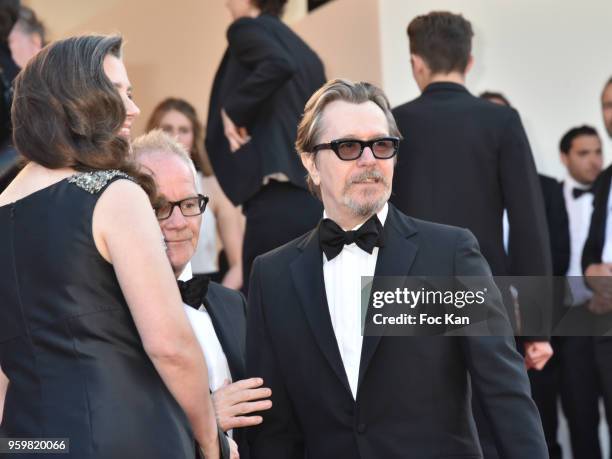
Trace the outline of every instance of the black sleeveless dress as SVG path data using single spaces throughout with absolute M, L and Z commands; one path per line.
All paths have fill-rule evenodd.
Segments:
M 195 458 L 195 443 L 186 416 L 166 387 L 146 354 L 111 264 L 104 260 L 95 247 L 92 232 L 92 213 L 100 195 L 112 180 L 129 177 L 120 171 L 100 171 L 92 173 L 80 173 L 34 193 L 12 204 L 0 207 L 0 365 L 10 381 L 7 392 L 0 437 L 68 438 L 70 452 L 59 457 L 81 459 L 106 458 L 110 459 L 131 458 Z M 20 458 L 49 456 L 19 454 Z

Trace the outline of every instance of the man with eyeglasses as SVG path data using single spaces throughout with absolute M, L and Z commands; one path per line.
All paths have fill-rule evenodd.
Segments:
M 538 459 L 548 457 L 536 407 L 529 395 L 529 382 L 520 356 L 516 351 L 509 322 L 499 301 L 487 308 L 490 320 L 507 333 L 492 337 L 444 336 L 362 336 L 361 276 L 483 276 L 490 280 L 490 271 L 472 234 L 468 230 L 411 219 L 388 203 L 400 136 L 383 91 L 369 84 L 336 79 L 325 84 L 308 100 L 298 131 L 296 148 L 308 173 L 307 182 L 324 204 L 324 218 L 315 229 L 284 246 L 257 258 L 252 270 L 247 331 L 247 374 L 260 375 L 273 392 L 273 407 L 263 415 L 265 422 L 248 430 L 252 459 L 282 459 L 310 457 L 320 459 L 353 458 L 369 459 L 384 458 L 482 457 L 470 408 L 470 385 L 481 395 L 505 457 Z
M 220 427 L 234 437 L 238 444 L 241 458 L 249 458 L 243 427 L 260 423 L 262 418 L 251 413 L 269 408 L 271 402 L 265 399 L 270 396 L 270 390 L 264 386 L 261 378 L 245 379 L 244 347 L 246 320 L 246 302 L 241 293 L 224 287 L 201 276 L 192 279 L 190 263 L 198 242 L 201 220 L 208 198 L 199 194 L 196 188 L 196 171 L 188 154 L 181 145 L 162 131 L 156 130 L 136 139 L 132 145 L 134 157 L 146 172 L 152 173 L 163 202 L 155 211 L 164 239 L 169 260 L 178 282 L 188 318 L 201 345 L 206 360 L 214 405 Z

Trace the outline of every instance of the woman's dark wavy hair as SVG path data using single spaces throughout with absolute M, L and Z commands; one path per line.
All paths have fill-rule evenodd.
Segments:
M 147 193 L 153 202 L 156 198 L 156 187 L 150 176 L 142 173 L 130 157 L 128 140 L 118 134 L 125 120 L 126 113 L 122 97 L 104 72 L 104 59 L 109 55 L 121 58 L 122 36 L 84 35 L 54 42 L 39 52 L 16 77 L 12 113 L 14 146 L 26 159 L 51 169 L 70 167 L 80 171 L 92 171 L 108 169 L 119 169 L 134 177 Z

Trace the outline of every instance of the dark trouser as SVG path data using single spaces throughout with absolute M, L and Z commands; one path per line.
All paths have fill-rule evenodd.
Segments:
M 601 393 L 601 387 L 595 355 L 595 337 L 565 337 L 562 344 L 561 375 L 561 398 L 564 412 L 568 421 L 573 457 L 577 459 L 601 459 L 601 449 L 598 433 L 599 419 L 599 397 Z
M 243 248 L 243 293 L 247 296 L 249 279 L 252 263 L 257 256 L 272 250 L 288 242 L 313 229 L 322 217 L 323 208 L 321 203 L 306 190 L 285 182 L 271 181 L 243 205 L 243 212 L 246 218 L 246 224 Z
M 542 370 L 538 370 L 532 369 L 527 372 L 531 383 L 532 397 L 539 411 L 547 445 L 550 459 L 562 459 L 562 453 L 561 447 L 557 440 L 558 422 L 558 406 L 557 402 L 560 391 L 560 361 L 562 357 L 560 354 L 560 341 L 563 338 L 552 338 L 551 343 L 553 348 L 554 354 Z
M 595 361 L 599 372 L 601 389 L 603 397 L 607 422 L 608 428 L 608 437 L 610 444 L 610 452 L 609 457 L 612 459 L 612 336 L 594 338 L 595 356 Z

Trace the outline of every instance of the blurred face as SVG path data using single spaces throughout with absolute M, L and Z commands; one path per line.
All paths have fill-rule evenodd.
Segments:
M 168 201 L 176 202 L 188 198 L 197 196 L 193 173 L 187 164 L 177 156 L 167 153 L 162 152 L 142 155 L 138 158 L 138 162 L 150 170 L 153 174 L 159 193 Z M 184 217 L 178 206 L 174 206 L 170 217 L 159 222 L 167 248 L 167 253 L 175 275 L 178 277 L 195 253 L 199 236 L 202 215 Z
M 584 185 L 591 185 L 602 170 L 603 163 L 601 142 L 598 136 L 590 135 L 582 135 L 573 139 L 571 147 L 567 154 L 561 153 L 561 158 L 572 178 Z
M 127 72 L 122 60 L 112 55 L 107 55 L 104 60 L 103 64 L 105 73 L 108 78 L 117 89 L 124 103 L 126 114 L 126 118 L 119 132 L 121 136 L 129 139 L 131 134 L 131 128 L 134 120 L 140 113 L 139 109 L 132 98 L 132 87 L 127 75 Z
M 231 15 L 234 20 L 244 17 L 252 17 L 256 10 L 250 0 L 226 0 L 226 5 Z
M 318 151 L 315 155 L 304 154 L 302 159 L 314 183 L 320 186 L 321 194 L 325 209 L 331 218 L 346 229 L 356 225 L 381 209 L 390 197 L 394 163 L 394 159 L 376 159 L 370 148 L 366 147 L 359 159 L 348 161 L 340 160 L 331 149 Z M 381 108 L 371 101 L 360 104 L 354 104 L 342 101 L 334 101 L 325 107 L 321 121 L 324 127 L 317 143 L 327 143 L 333 140 L 351 138 L 365 141 L 389 135 L 389 127 L 384 113 Z
M 604 90 L 602 97 L 602 112 L 605 126 L 609 136 L 612 138 L 612 84 L 609 84 Z
M 21 68 L 25 67 L 28 61 L 38 53 L 42 47 L 42 40 L 39 34 L 25 34 L 18 22 L 12 29 L 8 39 L 11 54 L 17 65 Z
M 163 131 L 176 138 L 185 148 L 189 153 L 193 147 L 194 137 L 193 126 L 189 118 L 182 113 L 176 110 L 170 110 L 163 115 L 160 121 L 160 127 Z

